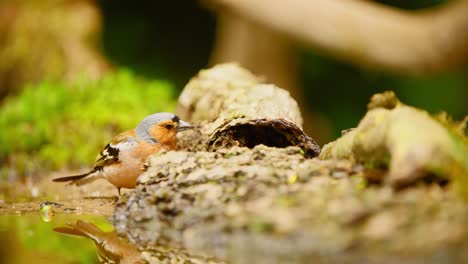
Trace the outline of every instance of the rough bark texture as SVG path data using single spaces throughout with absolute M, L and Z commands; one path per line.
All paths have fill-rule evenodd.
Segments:
M 203 150 L 213 150 L 223 147 L 240 146 L 253 147 L 259 144 L 276 147 L 299 146 L 305 153 L 306 157 L 314 157 L 319 154 L 320 149 L 313 139 L 302 131 L 302 118 L 297 104 L 286 91 L 270 84 L 262 84 L 259 79 L 247 71 L 234 64 L 222 64 L 211 69 L 202 71 L 189 82 L 180 96 L 177 112 L 182 119 L 201 124 L 189 138 L 182 138 L 180 146 L 182 149 Z
M 352 166 L 350 162 L 337 162 L 305 159 L 297 146 L 283 149 L 258 146 L 253 149 L 235 147 L 214 152 L 168 152 L 152 157 L 148 171 L 142 176 L 135 192 L 130 193 L 126 201 L 117 205 L 113 219 L 116 229 L 120 234 L 125 235 L 144 252 L 153 250 L 156 243 L 171 248 L 185 247 L 193 254 L 210 254 L 233 263 L 309 263 L 312 258 L 318 263 L 438 263 L 443 260 L 453 263 L 463 263 L 468 261 L 467 207 L 464 202 L 437 185 L 412 188 L 396 193 L 389 187 L 368 187 L 361 173 L 360 167 Z
M 140 177 L 136 190 L 127 194 L 117 206 L 112 217 L 117 233 L 125 236 L 141 250 L 145 259 L 151 263 L 204 263 L 199 256 L 208 255 L 233 263 L 311 263 L 375 263 L 468 263 L 468 208 L 464 200 L 448 187 L 442 187 L 437 183 L 413 185 L 398 192 L 388 185 L 370 185 L 367 181 L 367 169 L 354 158 L 339 161 L 312 159 L 301 143 L 294 146 L 263 146 L 265 133 L 275 136 L 282 135 L 271 120 L 281 119 L 293 124 L 300 119 L 294 103 L 270 95 L 284 93 L 271 86 L 259 85 L 253 76 L 231 65 L 226 65 L 202 72 L 190 82 L 180 99 L 180 115 L 193 121 L 202 121 L 193 134 L 187 133 L 181 140 L 182 150 L 157 154 L 150 158 L 147 171 Z M 259 124 L 255 122 L 269 122 L 264 129 L 250 128 L 242 138 L 226 132 L 232 127 Z M 382 142 L 386 135 L 384 128 L 381 133 L 370 133 L 361 138 L 369 144 Z M 398 104 L 381 96 L 382 101 L 374 100 L 376 106 Z M 157 253 L 161 246 L 167 248 L 169 258 Z M 244 137 L 251 139 L 261 138 L 252 148 Z M 288 105 L 292 111 L 284 111 L 273 106 Z M 170 257 L 179 250 L 184 253 L 176 258 Z

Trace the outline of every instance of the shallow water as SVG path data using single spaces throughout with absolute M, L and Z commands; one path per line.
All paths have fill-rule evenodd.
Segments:
M 96 247 L 92 240 L 82 237 L 63 234 L 53 231 L 54 228 L 66 226 L 79 220 L 83 220 L 92 223 L 104 231 L 112 231 L 113 227 L 109 222 L 106 217 L 94 215 L 82 215 L 62 214 L 51 217 L 44 214 L 14 214 L 0 215 L 0 263 L 99 263 L 96 251 Z

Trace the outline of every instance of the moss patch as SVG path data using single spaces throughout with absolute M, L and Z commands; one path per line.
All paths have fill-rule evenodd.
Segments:
M 171 84 L 163 81 L 147 81 L 136 78 L 131 72 L 124 70 L 109 74 L 98 81 L 83 78 L 69 85 L 46 81 L 26 87 L 19 96 L 7 98 L 0 107 L 0 140 L 0 162 L 3 176 L 13 171 L 21 175 L 25 175 L 41 171 L 66 167 L 90 166 L 99 151 L 112 137 L 116 133 L 133 127 L 145 116 L 155 112 L 170 111 L 176 106 Z

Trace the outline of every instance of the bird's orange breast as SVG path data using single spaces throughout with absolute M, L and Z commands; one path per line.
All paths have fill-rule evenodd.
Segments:
M 110 166 L 104 170 L 104 174 L 106 179 L 115 186 L 125 188 L 132 189 L 136 187 L 136 183 L 138 178 L 143 172 L 145 163 L 148 157 L 153 154 L 160 152 L 162 150 L 170 150 L 170 148 L 166 146 L 158 144 L 154 144 L 146 142 L 140 142 L 134 151 L 128 152 L 122 152 L 119 157 L 121 162 L 117 164 Z
M 149 156 L 156 153 L 160 152 L 162 150 L 172 150 L 171 146 L 166 146 L 166 145 L 150 143 L 146 142 L 141 142 L 143 143 L 138 144 L 134 153 L 135 158 L 143 159 L 143 161 Z M 174 148 L 175 150 L 175 145 Z

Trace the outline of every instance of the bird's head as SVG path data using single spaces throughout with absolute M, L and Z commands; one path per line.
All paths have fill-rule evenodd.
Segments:
M 174 114 L 170 113 L 157 113 L 146 117 L 140 122 L 136 128 L 135 133 L 138 139 L 166 145 L 173 145 L 176 141 L 176 133 L 193 128 L 193 126 L 186 122 L 182 120 Z

